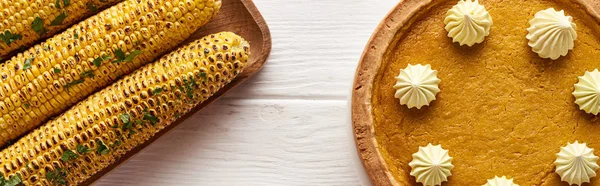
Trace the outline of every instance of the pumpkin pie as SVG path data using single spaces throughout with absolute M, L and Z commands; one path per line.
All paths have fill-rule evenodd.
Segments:
M 358 152 L 368 173 L 375 185 L 421 185 L 411 173 L 410 163 L 413 159 L 413 154 L 429 144 L 441 144 L 452 158 L 451 176 L 441 185 L 485 185 L 489 179 L 504 176 L 519 185 L 568 185 L 556 171 L 557 154 L 563 146 L 577 141 L 584 142 L 596 155 L 600 154 L 600 119 L 595 115 L 580 109 L 573 94 L 579 77 L 600 67 L 600 1 L 594 0 L 479 0 L 494 20 L 484 38 L 471 41 L 463 45 L 448 35 L 444 19 L 451 8 L 456 5 L 458 1 L 428 0 L 406 0 L 400 2 L 380 25 L 366 48 L 356 73 L 352 101 L 352 117 Z M 529 42 L 530 22 L 538 12 L 549 9 L 563 10 L 566 15 L 572 17 L 572 23 L 576 25 L 577 39 L 573 41 L 573 47 L 564 55 L 542 55 L 541 49 L 534 51 Z M 408 66 L 417 64 L 430 65 L 441 81 L 435 99 L 420 109 L 401 104 L 396 95 L 397 74 Z M 588 185 L 600 185 L 600 177 L 592 177 Z

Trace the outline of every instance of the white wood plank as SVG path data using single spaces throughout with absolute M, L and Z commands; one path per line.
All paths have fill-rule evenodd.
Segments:
M 399 0 L 254 0 L 255 3 L 265 18 L 271 30 L 273 42 L 272 53 L 263 71 L 250 81 L 241 86 L 244 91 L 233 92 L 229 97 L 246 98 L 280 98 L 285 97 L 315 99 L 335 99 L 342 100 L 346 98 L 348 89 L 351 85 L 357 63 L 367 42 L 375 28 L 387 13 Z
M 241 185 L 335 185 L 346 186 L 359 185 L 356 169 L 351 157 L 356 151 L 349 151 L 349 138 L 347 131 L 346 115 L 347 105 L 346 101 L 262 100 L 223 99 L 210 106 L 180 125 L 135 156 L 129 161 L 108 174 L 95 185 Z

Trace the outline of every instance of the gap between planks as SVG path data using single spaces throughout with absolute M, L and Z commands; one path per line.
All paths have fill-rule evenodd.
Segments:
M 347 102 L 348 98 L 347 96 L 307 96 L 309 97 L 303 96 L 296 96 L 276 95 L 263 95 L 265 96 L 249 97 L 248 97 L 226 96 L 220 99 L 222 99 L 235 100 L 233 99 L 244 100 L 267 100 L 265 101 L 274 100 L 287 100 L 308 101 L 332 101 Z

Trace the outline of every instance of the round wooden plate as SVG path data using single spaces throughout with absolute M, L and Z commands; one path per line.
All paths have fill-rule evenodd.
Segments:
M 416 21 L 414 18 L 425 12 L 420 10 L 433 6 L 442 1 L 424 0 L 402 0 L 393 8 L 375 30 L 363 53 L 355 75 L 353 90 L 351 101 L 351 114 L 354 135 L 358 153 L 365 169 L 374 185 L 399 185 L 399 183 L 394 179 L 380 153 L 378 143 L 375 138 L 375 133 L 373 125 L 372 104 L 371 106 L 373 83 L 375 78 L 380 68 L 384 62 L 384 58 L 390 47 L 396 45 L 397 37 L 405 33 L 409 28 L 412 22 Z M 593 16 L 596 20 L 600 20 L 598 12 L 600 9 L 600 0 L 571 0 L 570 2 L 583 5 L 588 13 Z

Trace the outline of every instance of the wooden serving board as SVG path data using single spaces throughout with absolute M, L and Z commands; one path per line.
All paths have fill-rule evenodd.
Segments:
M 374 185 L 399 185 L 389 171 L 388 166 L 382 157 L 379 149 L 379 145 L 375 137 L 374 121 L 374 117 L 372 113 L 373 83 L 387 55 L 398 51 L 393 51 L 393 47 L 399 42 L 399 38 L 410 29 L 414 17 L 425 15 L 421 10 L 441 1 L 429 0 L 401 0 L 388 14 L 381 22 L 376 29 L 365 48 L 356 71 L 352 92 L 351 103 L 351 114 L 354 136 L 358 154 L 366 171 Z M 597 20 L 600 20 L 600 0 L 564 0 L 570 3 L 578 3 L 592 16 Z
M 262 69 L 271 51 L 271 38 L 270 31 L 264 19 L 252 1 L 253 0 L 222 0 L 222 6 L 216 17 L 211 20 L 208 24 L 202 27 L 186 41 L 180 45 L 182 46 L 190 42 L 211 34 L 223 31 L 229 31 L 240 35 L 250 43 L 250 58 L 242 73 L 210 98 L 199 105 L 183 116 L 174 123 L 168 126 L 144 143 L 131 150 L 112 165 L 99 172 L 86 181 L 81 185 L 90 185 L 95 181 L 99 179 L 107 173 L 125 162 L 144 148 L 165 134 L 188 118 L 215 101 L 231 90 L 250 78 Z

